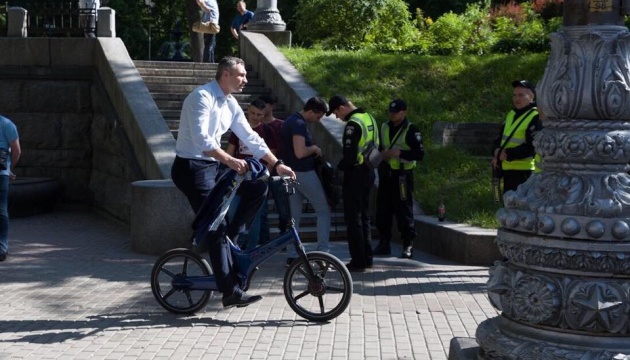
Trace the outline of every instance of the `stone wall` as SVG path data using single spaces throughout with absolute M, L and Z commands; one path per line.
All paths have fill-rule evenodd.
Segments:
M 126 222 L 130 220 L 131 202 L 131 183 L 138 180 L 167 178 L 174 153 L 175 142 L 126 51 L 120 39 L 6 38 L 0 38 L 0 48 L 7 50 L 0 53 L 0 114 L 12 119 L 17 125 L 23 152 L 15 173 L 20 177 L 49 177 L 58 179 L 63 187 L 61 202 L 70 205 L 88 206 Z
M 456 123 L 439 121 L 434 123 L 432 131 L 432 140 L 435 144 L 444 145 L 454 145 L 467 150 L 476 155 L 485 156 L 490 156 L 493 143 L 499 134 L 501 123 Z
M 19 67 L 5 67 L 0 70 L 0 113 L 14 121 L 18 129 L 23 153 L 16 172 L 19 177 L 51 177 L 59 180 L 63 188 L 60 201 L 72 205 L 91 205 L 122 220 L 129 218 L 130 191 L 128 183 L 142 178 L 135 160 L 131 155 L 129 142 L 109 104 L 95 72 L 89 67 L 72 69 L 71 75 L 68 69 L 51 67 L 39 69 L 37 75 L 32 74 L 32 70 Z

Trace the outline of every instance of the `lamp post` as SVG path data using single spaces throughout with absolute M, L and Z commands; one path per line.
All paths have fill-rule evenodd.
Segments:
M 544 75 L 537 87 L 537 103 L 548 118 L 543 121 L 544 129 L 535 136 L 534 146 L 543 159 L 543 171 L 533 175 L 515 191 L 508 191 L 504 196 L 504 208 L 496 212 L 499 223 L 496 242 L 506 261 L 497 262 L 491 267 L 487 288 L 490 301 L 502 314 L 479 324 L 476 333 L 479 359 L 534 359 L 549 360 L 572 359 L 629 359 L 630 349 L 630 204 L 626 197 L 630 190 L 630 79 L 627 71 L 630 67 L 630 33 L 624 25 L 624 17 L 630 10 L 628 0 L 565 0 L 563 7 L 563 27 L 551 36 L 551 52 Z
M 149 16 L 148 43 L 148 60 L 151 60 L 151 53 L 152 33 L 152 12 L 155 5 L 155 3 L 151 0 L 144 0 L 144 2 L 148 9 Z
M 252 30 L 284 31 L 286 28 L 286 24 L 282 19 L 277 7 L 277 0 L 258 0 L 254 16 L 248 24 L 247 29 L 251 31 Z

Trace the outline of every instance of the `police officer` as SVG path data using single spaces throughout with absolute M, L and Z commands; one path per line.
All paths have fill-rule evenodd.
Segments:
M 380 241 L 377 247 L 373 250 L 374 255 L 391 255 L 390 241 L 392 236 L 393 216 L 395 216 L 403 244 L 402 258 L 411 258 L 413 253 L 413 240 L 416 235 L 413 213 L 413 199 L 414 179 L 413 172 L 417 161 L 423 160 L 424 148 L 421 134 L 418 128 L 407 119 L 407 105 L 405 101 L 400 99 L 395 99 L 389 105 L 389 120 L 382 125 L 381 132 L 381 143 L 380 148 L 383 160 L 378 169 L 379 179 L 379 185 L 377 193 L 376 225 L 380 236 Z
M 342 188 L 344 209 L 344 218 L 347 228 L 348 241 L 351 260 L 346 266 L 351 272 L 364 272 L 366 268 L 372 268 L 371 230 L 369 212 L 368 214 L 370 193 L 375 181 L 375 172 L 366 164 L 363 153 L 373 141 L 377 147 L 379 142 L 378 129 L 375 121 L 371 115 L 362 109 L 356 107 L 342 95 L 335 95 L 329 101 L 329 110 L 327 116 L 332 114 L 346 122 L 342 141 L 343 145 L 343 154 L 337 169 L 344 172 Z
M 491 164 L 494 170 L 501 170 L 503 179 L 503 192 L 516 190 L 518 186 L 526 181 L 535 169 L 535 151 L 533 143 L 534 135 L 543 128 L 535 102 L 535 86 L 527 80 L 512 81 L 513 93 L 512 101 L 514 108 L 508 112 L 499 137 L 495 141 L 493 145 L 493 157 Z

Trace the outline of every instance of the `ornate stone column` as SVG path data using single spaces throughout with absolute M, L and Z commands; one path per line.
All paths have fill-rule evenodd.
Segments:
M 563 29 L 551 36 L 552 49 L 544 76 L 537 86 L 538 106 L 547 116 L 543 130 L 535 139 L 536 150 L 543 156 L 544 171 L 534 175 L 516 191 L 504 195 L 505 207 L 496 214 L 501 226 L 498 232 L 497 242 L 501 253 L 510 260 L 496 263 L 490 270 L 488 289 L 490 301 L 503 314 L 480 324 L 477 330 L 478 357 L 484 359 L 602 359 L 625 358 L 630 352 L 630 180 L 628 173 L 630 157 L 630 34 L 624 25 L 622 13 L 628 8 L 628 0 L 564 0 Z
M 247 25 L 248 30 L 260 30 L 283 31 L 286 29 L 286 24 L 282 19 L 277 7 L 277 0 L 257 0 L 257 7 L 254 13 L 254 17 Z

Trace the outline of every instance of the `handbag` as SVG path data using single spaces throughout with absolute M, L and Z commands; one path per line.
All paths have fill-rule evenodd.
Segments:
M 192 30 L 195 32 L 200 33 L 215 34 L 220 32 L 220 26 L 217 24 L 209 22 L 205 22 L 197 21 L 193 23 Z
M 0 149 L 0 171 L 9 169 L 8 168 L 8 158 L 10 154 L 11 153 L 7 150 L 9 149 Z
M 375 143 L 371 142 L 368 146 L 366 150 L 362 153 L 364 161 L 371 170 L 377 168 L 382 161 L 382 156 Z

